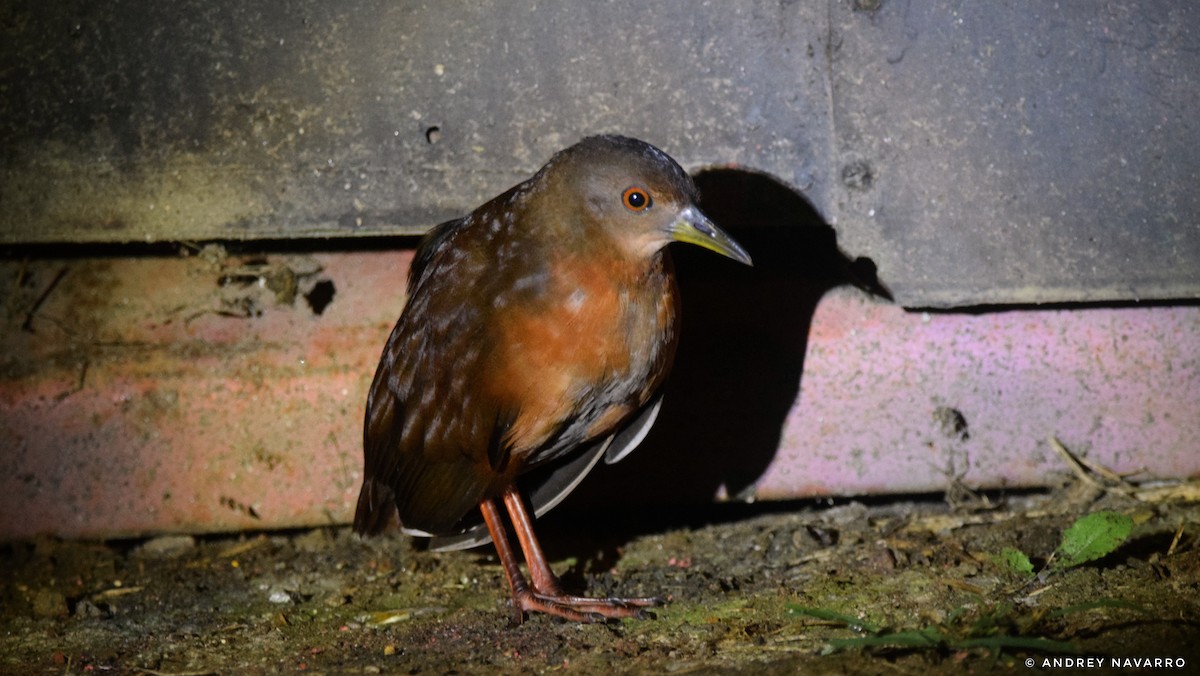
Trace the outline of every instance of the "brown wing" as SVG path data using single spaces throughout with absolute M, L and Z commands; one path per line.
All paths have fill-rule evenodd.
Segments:
M 503 454 L 500 442 L 510 418 L 473 390 L 471 378 L 481 370 L 491 339 L 484 328 L 484 310 L 471 301 L 481 296 L 470 288 L 481 280 L 487 266 L 483 256 L 455 243 L 468 224 L 464 220 L 444 224 L 431 234 L 418 252 L 409 283 L 409 301 L 388 340 L 369 393 L 364 428 L 365 477 L 355 518 L 355 530 L 364 534 L 381 531 L 397 508 L 405 530 L 430 534 L 453 532 L 456 523 L 476 506 L 497 479 L 488 459 Z

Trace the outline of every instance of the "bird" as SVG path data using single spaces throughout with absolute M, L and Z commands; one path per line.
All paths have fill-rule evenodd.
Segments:
M 674 159 L 650 143 L 619 135 L 595 135 L 559 151 L 532 176 L 464 216 L 433 227 L 418 244 L 408 275 L 406 304 L 385 345 L 369 391 L 364 420 L 364 476 L 354 518 L 354 530 L 365 537 L 383 532 L 397 517 L 403 534 L 431 538 L 430 550 L 455 550 L 493 543 L 511 591 L 514 625 L 536 612 L 578 623 L 647 617 L 646 609 L 663 603 L 659 598 L 594 598 L 569 595 L 551 569 L 533 529 L 533 519 L 558 504 L 603 457 L 608 464 L 622 459 L 642 441 L 658 414 L 679 337 L 679 297 L 668 243 L 694 244 L 750 266 L 750 254 L 699 210 L 696 184 Z M 509 536 L 509 523 L 530 574 L 526 580 Z

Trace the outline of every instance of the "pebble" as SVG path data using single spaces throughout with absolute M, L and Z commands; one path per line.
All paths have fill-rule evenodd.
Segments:
M 196 545 L 195 537 L 188 535 L 164 535 L 147 540 L 134 551 L 138 554 L 150 557 L 177 557 L 193 549 Z

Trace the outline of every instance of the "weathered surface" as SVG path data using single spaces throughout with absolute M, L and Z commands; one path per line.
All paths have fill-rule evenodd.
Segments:
M 412 233 L 464 212 L 529 174 L 554 151 L 591 132 L 622 132 L 659 144 L 690 169 L 734 165 L 769 174 L 805 195 L 853 255 L 871 257 L 899 302 L 907 307 L 1198 297 L 1200 287 L 1200 128 L 1189 111 L 1198 95 L 1200 4 L 1152 0 L 1116 7 L 1076 1 L 1031 9 L 992 3 L 824 2 L 662 3 L 405 2 L 275 3 L 123 0 L 106 4 L 9 2 L 0 43 L 0 242 L 47 242 L 295 238 Z
M 0 139 L 17 152 L 5 160 L 3 182 L 8 204 L 1 231 L 7 241 L 104 241 L 339 236 L 422 231 L 442 219 L 459 215 L 526 177 L 555 152 L 586 134 L 607 131 L 642 137 L 678 154 L 690 166 L 737 163 L 761 167 L 818 194 L 811 161 L 826 155 L 829 128 L 823 92 L 822 11 L 766 2 L 734 7 L 630 3 L 364 2 L 333 4 L 303 0 L 285 3 L 181 2 L 168 7 L 141 0 L 124 0 L 99 9 L 86 5 L 20 5 L 3 58 L 10 84 L 0 116 Z M 762 86 L 767 78 L 788 81 L 786 89 Z
M 973 487 L 1040 486 L 1055 482 L 1069 470 L 1046 444 L 1050 434 L 1093 461 L 1143 478 L 1200 476 L 1200 346 L 1200 307 L 1176 307 L 1012 312 L 978 315 L 908 313 L 846 289 L 814 299 L 757 248 L 753 272 L 707 255 L 679 256 L 685 323 L 680 352 L 658 422 L 642 447 L 621 463 L 600 468 L 579 487 L 581 498 L 601 502 L 616 484 L 635 505 L 704 505 L 721 495 L 746 499 L 939 491 L 959 483 Z M 13 281 L 0 346 L 0 540 L 43 533 L 99 537 L 305 526 L 348 522 L 361 479 L 362 410 L 381 346 L 404 301 L 402 288 L 411 251 L 238 256 L 209 248 L 194 256 L 47 260 L 0 264 L 0 279 Z M 812 314 L 779 316 L 776 306 L 815 304 Z
M 869 19 L 849 7 L 865 3 L 833 2 L 831 80 L 837 170 L 841 172 L 832 212 L 847 249 L 873 258 L 903 304 L 933 306 L 1125 299 L 1200 297 L 1200 152 L 1200 127 L 1191 111 L 1200 94 L 1200 40 L 1190 26 L 1200 25 L 1200 5 L 1153 1 L 1101 6 L 1080 0 L 1031 7 L 943 0 L 936 2 L 885 2 Z

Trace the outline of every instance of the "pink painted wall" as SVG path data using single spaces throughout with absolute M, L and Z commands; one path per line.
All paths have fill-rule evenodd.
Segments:
M 288 527 L 349 521 L 360 480 L 361 424 L 365 393 L 384 340 L 403 304 L 403 286 L 411 251 L 317 254 L 271 260 L 318 273 L 303 277 L 302 287 L 318 278 L 334 281 L 337 295 L 320 316 L 298 298 L 294 305 L 271 305 L 272 294 L 257 285 L 242 289 L 217 284 L 237 263 L 206 258 L 91 258 L 0 263 L 5 280 L 21 280 L 8 299 L 0 346 L 0 539 L 45 533 L 94 537 Z M 780 446 L 754 487 L 758 498 L 943 490 L 952 475 L 973 486 L 1035 486 L 1050 483 L 1064 468 L 1045 443 L 1054 434 L 1073 450 L 1119 471 L 1147 470 L 1143 477 L 1200 476 L 1200 306 L 922 315 L 871 301 L 854 290 L 826 294 L 813 317 L 798 399 L 784 421 Z M 932 417 L 938 406 L 958 409 L 967 421 L 968 439 L 946 435 Z M 257 301 L 262 316 L 239 318 L 213 312 L 240 298 Z M 66 272 L 38 306 L 37 300 L 63 268 Z

